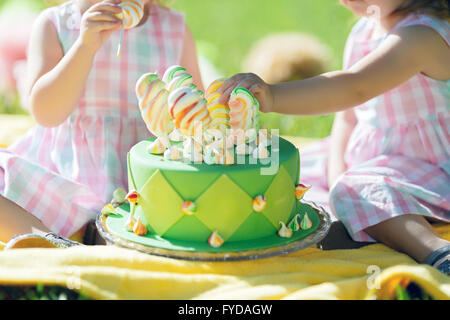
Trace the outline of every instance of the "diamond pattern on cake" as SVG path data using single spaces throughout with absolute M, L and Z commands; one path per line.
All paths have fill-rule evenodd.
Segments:
M 157 234 L 162 235 L 179 220 L 184 216 L 181 207 L 183 200 L 167 181 L 159 170 L 153 174 L 139 192 L 141 196 L 139 203 L 136 209 L 140 211 L 145 216 L 146 220 L 151 227 Z
M 190 216 L 186 216 L 186 215 L 177 222 L 162 236 L 167 239 L 175 239 L 187 241 L 193 241 L 202 242 L 206 243 L 211 233 L 210 229 L 203 224 L 195 215 Z M 192 230 L 194 231 L 186 234 L 186 230 Z
M 273 235 L 277 233 L 277 230 L 265 216 L 260 213 L 252 212 L 248 217 L 241 225 L 233 234 L 228 241 L 237 241 L 248 240 L 250 234 L 252 239 L 256 239 Z
M 227 175 L 223 175 L 213 183 L 196 201 L 198 210 L 195 215 L 198 219 L 212 231 L 218 231 L 222 238 L 227 241 L 252 212 L 252 198 L 232 181 Z
M 262 212 L 275 228 L 279 229 L 279 221 L 287 222 L 296 204 L 295 191 L 295 186 L 290 176 L 284 167 L 280 166 L 278 173 L 267 190 L 264 195 L 267 201 L 266 206 Z
M 179 194 L 182 197 L 186 200 L 194 201 L 216 180 L 220 177 L 220 173 L 212 171 L 196 171 L 192 172 L 174 171 L 169 171 L 165 170 L 163 174 L 167 180 Z M 195 184 L 190 182 L 195 181 Z M 187 188 L 186 186 L 190 186 Z

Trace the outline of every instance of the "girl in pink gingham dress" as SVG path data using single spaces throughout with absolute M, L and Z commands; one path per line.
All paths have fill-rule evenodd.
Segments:
M 113 15 L 120 12 L 119 1 L 75 0 L 45 10 L 38 19 L 30 44 L 29 68 L 31 87 L 30 108 L 38 124 L 10 148 L 0 151 L 0 196 L 0 216 L 2 220 L 0 231 L 0 241 L 6 241 L 14 235 L 34 231 L 31 227 L 68 237 L 81 228 L 99 212 L 105 203 L 110 202 L 114 189 L 127 187 L 126 154 L 134 144 L 150 135 L 140 115 L 135 92 L 136 81 L 145 72 L 158 72 L 161 76 L 166 68 L 175 64 L 183 64 L 196 79 L 200 79 L 193 39 L 186 28 L 183 14 L 163 7 L 151 1 L 144 0 L 146 13 L 141 24 L 124 32 L 121 55 L 117 56 L 121 21 Z M 75 101 L 73 106 L 62 106 L 66 99 Z M 69 109 L 64 115 L 59 109 L 58 100 L 62 108 Z M 46 104 L 56 104 L 53 108 L 45 109 Z
M 345 226 L 354 240 L 371 242 L 377 240 L 408 254 L 418 261 L 434 265 L 445 273 L 450 273 L 450 243 L 437 236 L 427 219 L 450 222 L 450 33 L 448 3 L 440 0 L 341 0 L 341 3 L 363 18 L 354 27 L 348 39 L 344 57 L 345 70 L 333 72 L 302 81 L 269 85 L 253 74 L 239 74 L 229 79 L 221 88 L 224 102 L 235 87 L 247 87 L 260 101 L 262 111 L 307 115 L 328 113 L 338 111 L 331 137 L 301 151 L 301 182 L 313 186 L 304 197 L 326 206 Z

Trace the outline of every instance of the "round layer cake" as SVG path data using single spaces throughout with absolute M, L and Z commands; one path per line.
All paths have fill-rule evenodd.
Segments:
M 300 224 L 307 214 L 308 226 L 302 230 L 297 226 L 296 233 L 291 240 L 297 240 L 313 232 L 319 223 L 316 213 L 308 206 L 303 207 L 296 197 L 296 188 L 299 178 L 299 153 L 296 147 L 285 139 L 279 138 L 277 147 L 268 147 L 270 158 L 262 160 L 247 156 L 235 155 L 235 165 L 215 165 L 189 163 L 181 160 L 174 161 L 165 159 L 162 155 L 155 155 L 147 151 L 155 138 L 140 142 L 131 149 L 128 155 L 128 170 L 129 190 L 135 190 L 138 198 L 136 205 L 132 204 L 133 209 L 118 210 L 120 219 L 109 219 L 110 230 L 120 236 L 142 244 L 159 246 L 167 249 L 203 251 L 234 251 L 263 248 L 275 245 L 278 241 L 287 242 L 279 236 L 281 226 L 290 224 Z M 144 235 L 138 236 L 126 230 L 125 223 L 130 212 L 146 226 L 148 232 Z M 214 245 L 213 235 L 220 239 L 218 246 Z M 179 144 L 182 150 L 182 143 L 171 143 L 175 146 Z M 263 199 L 262 205 L 257 201 Z M 185 204 L 190 204 L 186 209 Z

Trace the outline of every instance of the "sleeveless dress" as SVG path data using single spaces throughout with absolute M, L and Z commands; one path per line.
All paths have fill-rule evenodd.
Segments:
M 440 81 L 432 79 L 422 74 L 417 74 L 399 86 L 359 106 L 354 108 L 357 124 L 350 137 L 344 157 L 348 170 L 340 176 L 329 191 L 327 183 L 327 152 L 329 145 L 329 137 L 307 148 L 302 153 L 301 182 L 313 186 L 306 198 L 326 206 L 343 223 L 355 241 L 375 241 L 363 229 L 403 214 L 417 214 L 448 222 L 450 221 L 450 80 Z M 344 56 L 344 68 L 348 68 L 375 49 L 387 37 L 374 38 L 375 21 L 363 17 L 354 27 L 348 39 Z M 402 20 L 390 33 L 399 28 L 414 25 L 422 25 L 432 28 L 438 32 L 446 43 L 450 44 L 450 27 L 448 22 L 422 14 L 413 14 Z
M 83 93 L 75 110 L 62 124 L 53 128 L 47 128 L 37 125 L 29 131 L 18 141 L 7 149 L 0 149 L 0 194 L 13 201 L 38 218 L 51 230 L 63 236 L 70 236 L 95 217 L 104 204 L 110 201 L 114 190 L 119 187 L 127 189 L 127 175 L 126 154 L 134 144 L 151 136 L 141 117 L 135 92 L 135 85 L 139 77 L 145 72 L 157 72 L 161 77 L 167 67 L 179 63 L 182 51 L 185 28 L 184 14 L 152 4 L 149 19 L 142 25 L 124 32 L 121 57 L 116 56 L 120 32 L 113 33 L 111 37 L 97 53 Z M 64 54 L 70 49 L 79 35 L 81 13 L 73 0 L 58 6 L 47 9 L 42 13 L 48 16 L 54 23 Z

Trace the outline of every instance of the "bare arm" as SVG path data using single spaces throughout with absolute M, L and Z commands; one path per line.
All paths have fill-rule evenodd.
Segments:
M 198 58 L 196 50 L 195 42 L 191 32 L 186 25 L 185 30 L 186 30 L 183 42 L 183 49 L 180 64 L 181 66 L 185 67 L 188 73 L 193 76 L 194 82 L 201 91 L 204 91 L 203 84 L 200 71 L 198 62 Z
M 432 77 L 443 80 L 450 79 L 450 51 L 448 46 L 436 31 L 430 28 L 422 26 L 412 26 L 404 28 L 389 36 L 378 48 L 362 59 L 347 71 L 336 71 L 323 74 L 319 76 L 301 81 L 271 85 L 267 85 L 255 75 L 249 74 L 237 75 L 229 79 L 219 91 L 224 93 L 221 102 L 225 102 L 233 88 L 240 86 L 247 88 L 254 93 L 261 103 L 261 111 L 266 112 L 275 112 L 287 114 L 308 115 L 326 114 L 344 110 L 358 105 L 396 87 L 418 73 L 422 72 Z
M 347 170 L 344 158 L 345 153 L 349 139 L 357 122 L 353 109 L 337 112 L 333 125 L 330 141 L 330 146 L 328 164 L 328 171 L 327 175 L 329 188 L 331 186 L 339 175 Z
M 44 126 L 50 127 L 59 125 L 72 113 L 82 93 L 87 78 L 91 69 L 93 60 L 97 51 L 113 31 L 120 29 L 120 20 L 114 17 L 113 13 L 121 12 L 120 8 L 110 3 L 99 3 L 87 11 L 83 16 L 80 36 L 64 56 L 60 45 L 55 27 L 48 17 L 41 15 L 37 20 L 33 29 L 29 46 L 28 99 L 30 110 L 37 122 Z

